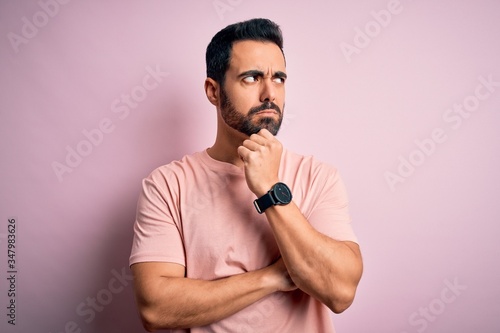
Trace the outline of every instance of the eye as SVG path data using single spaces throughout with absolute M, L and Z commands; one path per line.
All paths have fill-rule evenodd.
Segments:
M 243 81 L 247 83 L 252 83 L 257 81 L 257 76 L 248 76 L 246 77 L 245 78 L 244 76 Z
M 276 83 L 284 84 L 283 83 L 285 82 L 285 78 L 281 77 L 276 77 L 272 80 Z

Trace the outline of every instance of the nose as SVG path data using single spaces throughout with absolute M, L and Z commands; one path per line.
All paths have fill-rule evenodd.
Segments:
M 276 97 L 276 88 L 274 85 L 274 81 L 273 83 L 272 78 L 267 78 L 263 80 L 261 92 L 261 102 L 269 101 L 273 103 Z

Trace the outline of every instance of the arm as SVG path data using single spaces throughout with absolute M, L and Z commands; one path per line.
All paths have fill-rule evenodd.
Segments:
M 293 202 L 285 206 L 274 206 L 266 210 L 266 214 L 273 231 L 283 259 L 293 281 L 300 289 L 316 298 L 329 307 L 334 313 L 340 313 L 349 307 L 353 301 L 356 289 L 362 273 L 362 262 L 359 247 L 356 243 L 337 241 L 315 230 L 305 218 Z
M 160 329 L 184 328 L 201 326 L 209 324 L 229 316 L 262 298 L 276 291 L 288 291 L 296 288 L 291 281 L 281 258 L 275 263 L 262 269 L 212 281 L 198 280 L 185 278 L 185 268 L 178 264 L 154 262 L 138 263 L 131 266 L 134 277 L 134 287 L 139 311 L 145 328 L 149 331 Z
M 360 250 L 356 243 L 337 241 L 315 230 L 299 210 L 295 204 L 292 202 L 285 206 L 274 206 L 267 209 L 265 213 L 273 231 L 283 259 L 293 281 L 297 287 L 326 304 L 332 311 L 339 313 L 345 310 L 353 301 L 356 289 L 362 274 L 362 262 Z M 250 190 L 258 197 L 262 196 L 279 180 L 278 175 L 279 166 L 282 150 L 282 144 L 270 133 L 265 129 L 253 135 L 237 149 L 244 163 L 246 179 Z

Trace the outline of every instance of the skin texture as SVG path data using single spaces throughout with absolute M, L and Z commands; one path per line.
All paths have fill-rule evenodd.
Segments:
M 356 243 L 336 241 L 316 231 L 309 223 L 292 200 L 289 205 L 269 207 L 265 213 L 282 255 L 274 264 L 262 269 L 213 281 L 194 280 L 185 277 L 185 267 L 176 264 L 164 263 L 140 263 L 132 265 L 137 301 L 144 325 L 149 331 L 168 328 L 182 328 L 206 325 L 227 317 L 275 291 L 290 291 L 298 288 L 321 301 L 337 314 L 343 311 L 353 302 L 356 289 L 362 274 L 362 261 L 359 247 Z M 279 180 L 278 173 L 283 146 L 274 135 L 279 128 L 284 111 L 286 70 L 283 54 L 275 44 L 257 41 L 240 41 L 233 44 L 232 54 L 223 89 L 214 79 L 206 78 L 205 91 L 208 99 L 217 109 L 217 135 L 214 145 L 207 151 L 212 158 L 244 168 L 248 188 L 258 197 L 266 193 Z

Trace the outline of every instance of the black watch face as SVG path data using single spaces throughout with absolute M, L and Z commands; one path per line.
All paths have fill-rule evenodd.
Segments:
M 291 202 L 292 196 L 292 195 L 289 189 L 286 185 L 282 183 L 277 183 L 279 184 L 276 184 L 273 191 L 276 198 L 280 203 L 287 204 Z

